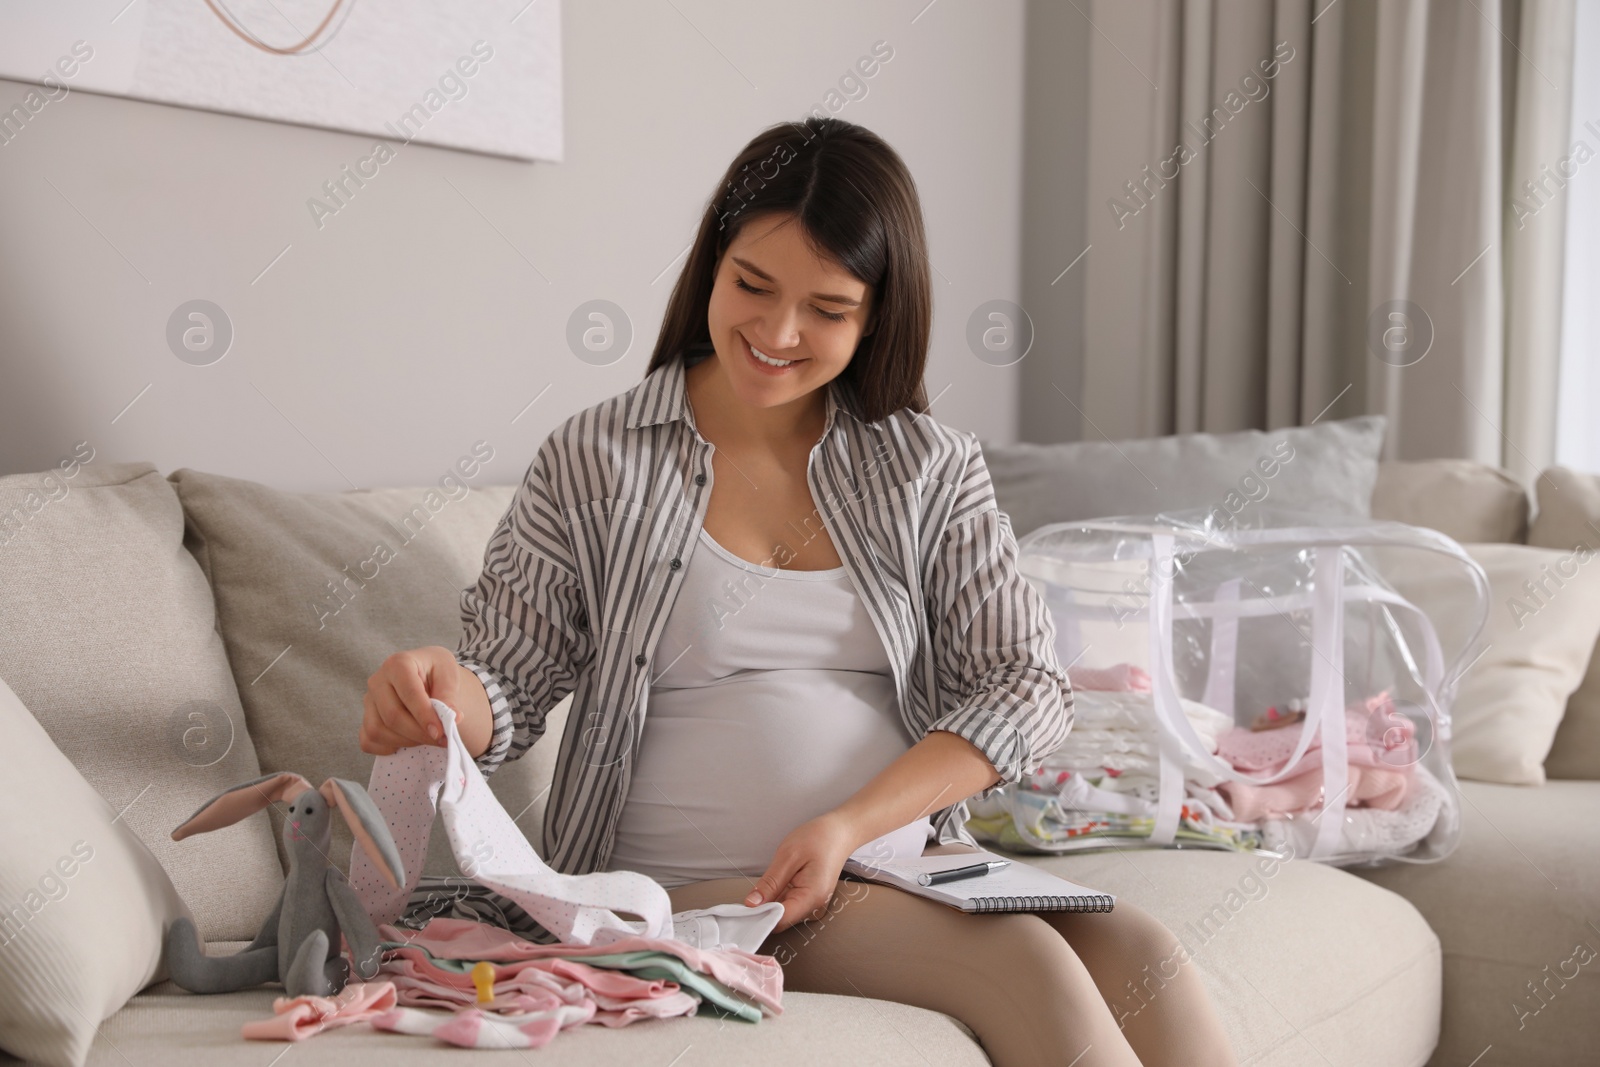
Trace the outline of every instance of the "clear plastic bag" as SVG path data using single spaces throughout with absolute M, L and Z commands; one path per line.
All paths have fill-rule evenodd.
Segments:
M 1344 865 L 1438 861 L 1453 851 L 1460 834 L 1459 799 L 1449 757 L 1450 709 L 1460 668 L 1476 657 L 1490 599 L 1484 571 L 1452 540 L 1436 531 L 1395 523 L 1258 508 L 1248 523 L 1219 526 L 1209 510 L 1056 524 L 1033 531 L 1019 542 L 1019 568 L 1044 596 L 1057 630 L 1057 653 L 1074 681 L 1075 723 L 1067 742 L 1022 781 L 970 806 L 969 828 L 978 836 L 1013 849 L 1054 853 L 1109 846 L 1194 847 L 1256 850 Z M 1475 617 L 1450 619 L 1451 647 L 1442 647 L 1436 622 L 1396 592 L 1385 576 L 1423 567 L 1442 569 L 1475 591 Z

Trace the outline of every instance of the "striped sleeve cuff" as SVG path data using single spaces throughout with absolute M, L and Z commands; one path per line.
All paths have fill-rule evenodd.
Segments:
M 976 795 L 980 798 L 989 798 L 1007 785 L 1019 781 L 1034 765 L 1033 746 L 1012 719 L 1002 712 L 984 707 L 967 707 L 954 710 L 933 723 L 927 731 L 943 730 L 964 738 L 980 750 L 999 774 L 1000 780 Z M 1059 729 L 1041 746 L 1046 753 L 1058 745 L 1074 720 L 1070 695 L 1066 700 L 1064 721 Z
M 510 749 L 514 730 L 514 722 L 512 708 L 516 688 L 510 681 L 482 664 L 469 659 L 457 659 L 460 664 L 473 672 L 483 685 L 490 704 L 492 723 L 491 739 L 484 753 L 474 761 L 487 779 L 504 761 Z

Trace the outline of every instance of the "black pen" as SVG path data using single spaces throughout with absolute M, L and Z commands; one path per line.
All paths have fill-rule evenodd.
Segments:
M 1011 863 L 1007 860 L 985 862 L 969 866 L 931 873 L 923 873 L 918 876 L 919 885 L 930 886 L 981 876 L 1003 868 Z

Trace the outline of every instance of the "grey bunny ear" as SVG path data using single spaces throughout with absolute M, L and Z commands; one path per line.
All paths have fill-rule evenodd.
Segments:
M 312 786 L 303 777 L 292 772 L 276 772 L 232 788 L 209 800 L 170 834 L 175 842 L 197 833 L 210 831 L 234 824 L 274 803 L 290 801 Z
M 376 804 L 359 784 L 344 779 L 328 778 L 319 789 L 328 803 L 340 811 L 357 841 L 372 862 L 396 890 L 402 888 L 408 881 L 399 851 L 384 817 Z

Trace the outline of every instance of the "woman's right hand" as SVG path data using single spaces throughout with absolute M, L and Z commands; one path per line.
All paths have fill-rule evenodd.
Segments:
M 395 653 L 388 657 L 368 679 L 360 737 L 361 751 L 376 755 L 390 755 L 401 748 L 427 744 L 443 747 L 444 743 L 441 723 L 430 701 L 435 698 L 459 710 L 458 696 L 461 684 L 461 669 L 453 652 L 441 646 L 429 646 Z

